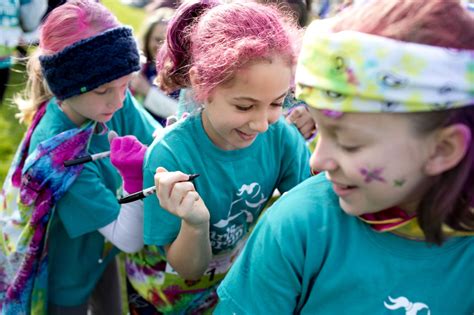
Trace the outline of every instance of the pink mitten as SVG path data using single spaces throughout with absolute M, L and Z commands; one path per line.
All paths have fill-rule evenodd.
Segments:
M 111 152 L 110 156 L 111 162 L 116 168 L 122 176 L 124 183 L 124 189 L 129 193 L 133 193 L 142 189 L 143 185 L 143 174 L 142 170 L 144 157 L 147 147 L 144 145 L 134 136 L 130 136 L 116 137 L 111 140 L 110 146 Z

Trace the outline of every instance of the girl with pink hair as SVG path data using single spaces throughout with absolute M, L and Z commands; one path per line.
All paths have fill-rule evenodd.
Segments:
M 276 8 L 252 2 L 224 4 L 207 1 L 188 1 L 181 6 L 169 24 L 166 41 L 157 58 L 158 84 L 167 91 L 190 87 L 199 108 L 195 113 L 177 122 L 149 148 L 144 165 L 144 186 L 157 186 L 157 195 L 144 200 L 144 242 L 148 245 L 143 252 L 128 259 L 127 268 L 130 289 L 135 292 L 132 299 L 131 311 L 135 314 L 155 314 L 159 312 L 181 314 L 210 314 L 217 302 L 216 289 L 244 245 L 251 229 L 275 190 L 284 193 L 311 175 L 308 163 L 309 152 L 296 127 L 287 123 L 282 116 L 282 104 L 289 91 L 296 59 L 300 30 Z M 192 173 L 201 174 L 192 182 L 186 181 Z

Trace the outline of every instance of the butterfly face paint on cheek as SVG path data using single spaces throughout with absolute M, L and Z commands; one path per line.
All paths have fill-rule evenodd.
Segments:
M 361 168 L 360 171 L 361 175 L 365 177 L 364 180 L 365 183 L 369 183 L 373 181 L 377 181 L 385 183 L 386 181 L 382 176 L 382 174 L 383 168 L 375 168 L 371 170 L 367 168 Z

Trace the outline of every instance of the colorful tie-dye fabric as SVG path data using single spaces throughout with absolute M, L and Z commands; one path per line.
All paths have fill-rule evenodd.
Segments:
M 127 256 L 126 263 L 126 271 L 128 280 L 135 291 L 157 310 L 153 314 L 157 312 L 165 314 L 182 315 L 186 314 L 193 315 L 204 315 L 211 314 L 218 301 L 216 291 L 218 286 L 223 279 L 231 264 L 240 252 L 247 238 L 245 238 L 238 247 L 229 253 L 215 256 L 211 262 L 209 268 L 199 280 L 185 280 L 177 274 L 167 262 L 165 257 L 159 249 L 155 246 L 145 246 L 143 250 L 135 254 Z
M 353 31 L 346 31 L 331 33 L 323 22 L 316 21 L 311 24 L 306 31 L 296 73 L 296 96 L 314 108 L 345 112 L 417 112 L 441 110 L 474 105 L 474 51 L 450 49 L 413 43 L 408 43 L 387 38 Z
M 60 199 L 77 177 L 82 169 L 82 165 L 65 168 L 62 162 L 86 154 L 88 144 L 96 124 L 91 122 L 79 128 L 68 130 L 40 143 L 32 153 L 28 156 L 31 135 L 45 112 L 47 106 L 43 105 L 36 114 L 34 119 L 17 151 L 16 155 L 3 186 L 0 199 L 0 308 L 3 314 L 46 314 L 47 300 L 47 251 L 46 242 L 49 220 L 52 215 L 55 203 Z

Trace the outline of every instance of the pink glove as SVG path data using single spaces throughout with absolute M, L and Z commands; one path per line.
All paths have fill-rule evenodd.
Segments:
M 147 147 L 144 145 L 134 136 L 130 136 L 116 137 L 111 140 L 110 147 L 111 151 L 110 158 L 111 162 L 116 168 L 122 176 L 124 184 L 124 189 L 129 193 L 133 193 L 142 189 L 143 185 L 143 172 L 142 170 L 144 157 Z

